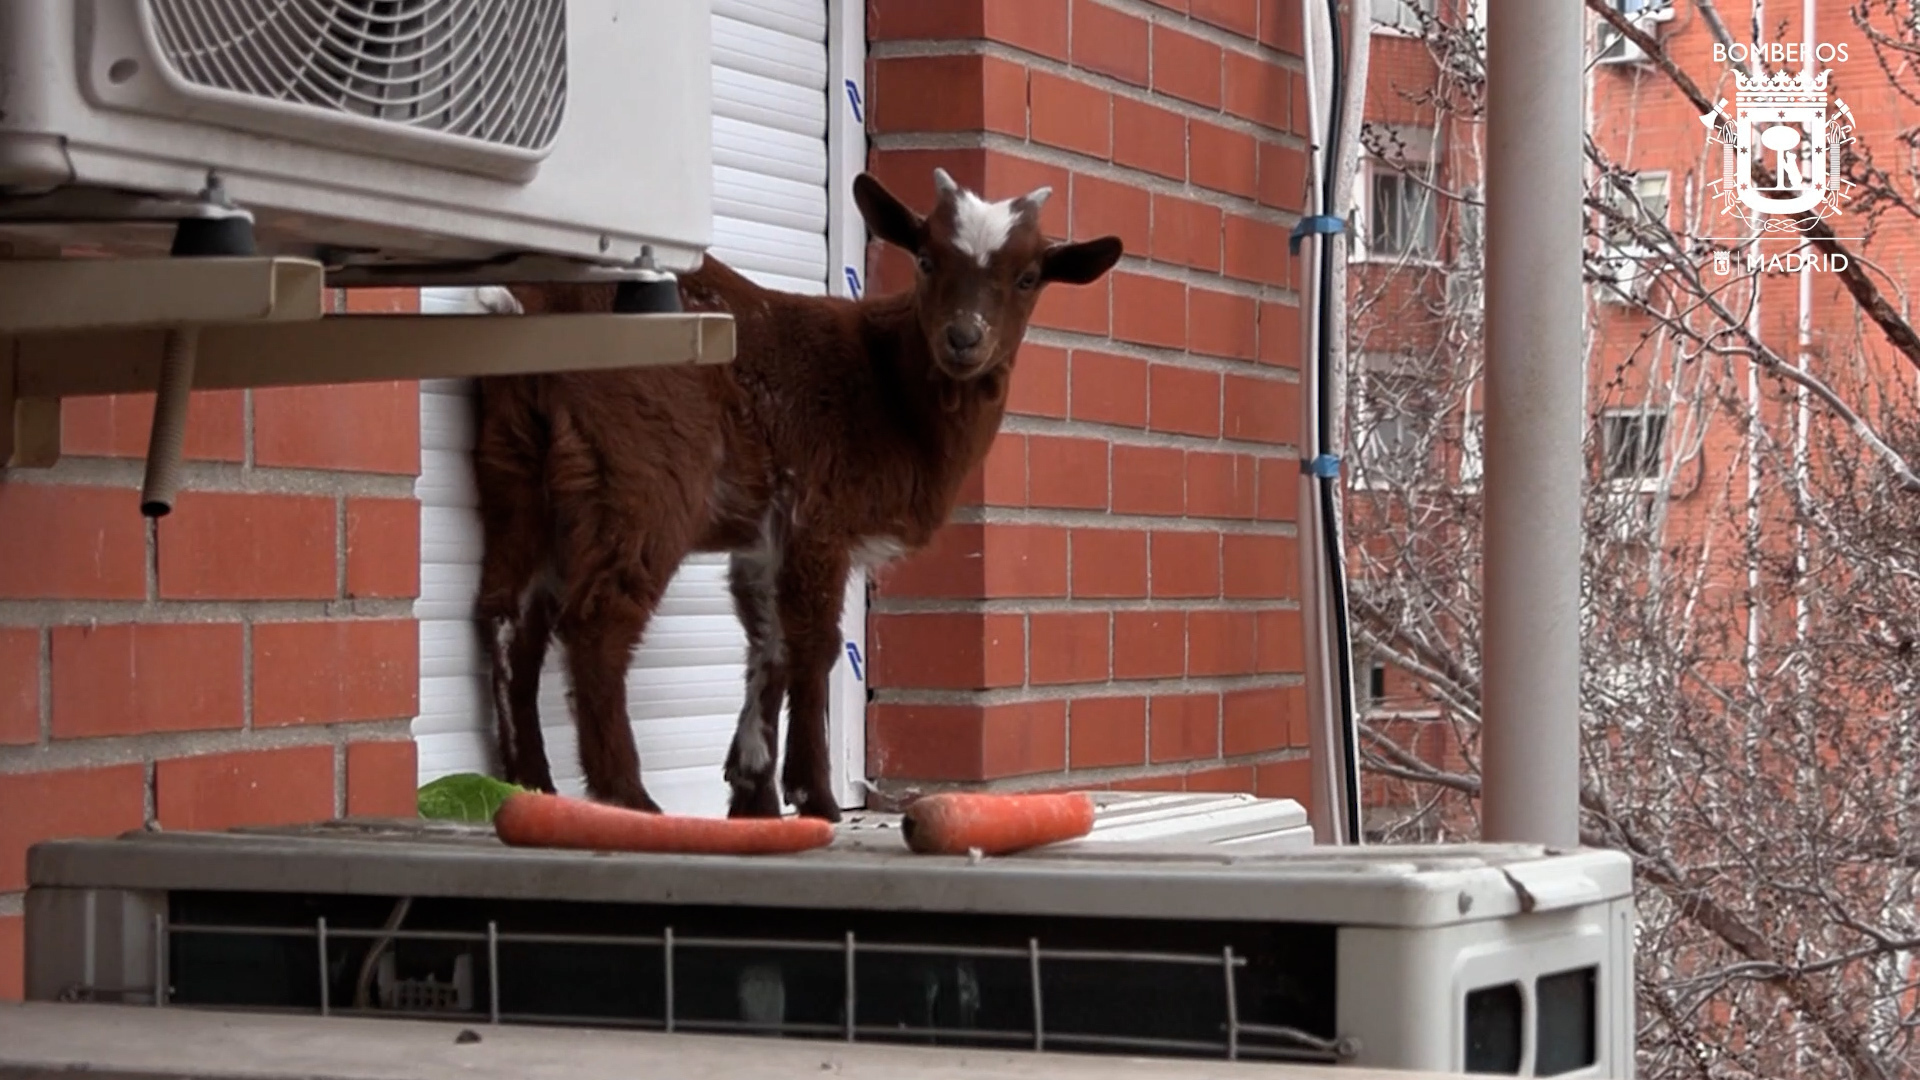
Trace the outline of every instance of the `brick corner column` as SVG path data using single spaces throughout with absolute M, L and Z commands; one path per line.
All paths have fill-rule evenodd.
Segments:
M 1296 504 L 1299 313 L 1286 237 L 1304 202 L 1306 130 L 1297 5 L 1276 0 L 1168 0 L 1151 7 L 1117 0 L 971 0 L 935 6 L 914 0 L 869 3 L 871 171 L 912 206 L 930 206 L 936 165 L 990 199 L 1052 185 L 1042 224 L 1057 240 L 1119 235 L 1128 256 L 1099 284 L 1048 288 L 1020 353 L 1006 423 L 953 520 L 930 549 L 877 578 L 871 616 L 868 773 L 886 803 L 948 786 L 1250 791 L 1305 799 Z M 905 253 L 875 250 L 872 287 L 898 290 L 912 280 Z

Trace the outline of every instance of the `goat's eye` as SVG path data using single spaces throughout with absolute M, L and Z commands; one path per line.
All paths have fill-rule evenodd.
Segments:
M 1030 291 L 1038 287 L 1040 280 L 1040 276 L 1037 270 L 1029 269 L 1017 278 L 1017 285 L 1021 290 Z
M 922 253 L 917 256 L 917 264 L 920 271 L 928 274 L 932 273 L 934 267 L 932 257 L 926 253 Z

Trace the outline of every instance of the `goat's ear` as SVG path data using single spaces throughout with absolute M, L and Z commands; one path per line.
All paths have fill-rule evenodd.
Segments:
M 869 231 L 882 240 L 912 252 L 920 246 L 925 220 L 898 200 L 875 178 L 864 172 L 855 177 L 853 184 L 854 198 Z
M 1042 276 L 1046 281 L 1080 285 L 1087 284 L 1097 280 L 1115 265 L 1123 253 L 1123 242 L 1114 235 L 1077 243 L 1057 244 L 1048 248 L 1042 260 Z

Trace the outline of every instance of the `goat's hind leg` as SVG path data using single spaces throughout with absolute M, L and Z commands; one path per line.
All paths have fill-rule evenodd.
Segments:
M 651 605 L 644 608 L 624 596 L 613 603 L 602 603 L 593 617 L 575 619 L 562 611 L 559 635 L 566 650 L 581 764 L 588 794 L 594 800 L 650 812 L 660 809 L 645 789 L 640 776 L 640 763 L 628 713 L 626 678 L 634 649 L 641 638 Z
M 747 637 L 746 674 L 743 703 L 723 773 L 731 792 L 729 817 L 779 817 L 783 809 L 775 775 L 779 715 L 787 688 L 787 671 L 776 605 L 773 553 L 758 551 L 733 555 L 729 564 L 729 587 L 738 619 Z
M 697 532 L 700 507 L 687 496 L 688 484 L 676 471 L 672 428 L 643 415 L 619 417 L 624 439 L 609 447 L 587 437 L 595 424 L 617 422 L 606 414 L 593 414 L 585 430 L 572 412 L 555 410 L 548 461 L 549 499 L 555 524 L 558 611 L 555 627 L 566 654 L 579 755 L 588 795 L 595 800 L 650 812 L 660 811 L 644 786 L 627 703 L 627 678 L 633 654 Z
M 527 603 L 504 610 L 483 604 L 474 622 L 487 654 L 498 750 L 503 779 L 510 783 L 535 790 L 551 792 L 555 790 L 545 749 L 538 710 L 539 676 L 551 634 L 552 600 L 543 594 L 529 597 Z
M 552 601 L 537 581 L 550 555 L 544 544 L 548 533 L 541 479 L 542 454 L 516 382 L 489 384 L 483 380 L 476 401 L 475 478 L 483 543 L 480 580 L 474 606 L 475 629 L 482 653 L 487 657 L 496 725 L 496 745 L 504 780 L 541 791 L 554 789 L 540 726 L 537 699 L 540 669 L 550 634 Z
M 590 798 L 647 812 L 659 812 L 659 807 L 644 788 L 627 701 L 627 677 L 634 653 L 678 563 L 673 551 L 655 538 L 643 537 L 620 544 L 573 547 L 576 555 L 567 565 L 583 568 L 560 603 L 556 624 L 557 634 L 566 651 L 575 724 L 579 739 L 579 757 Z
M 551 793 L 556 791 L 545 747 L 538 706 L 538 696 L 543 666 L 551 636 L 556 603 L 552 595 L 536 587 L 522 605 L 519 629 L 514 636 L 508 656 L 511 679 L 507 695 L 507 703 L 512 715 L 514 750 L 517 776 L 508 779 L 529 789 Z
M 551 634 L 552 598 L 534 584 L 528 559 L 519 558 L 510 545 L 491 545 L 483 559 L 481 588 L 475 604 L 475 628 L 488 663 L 498 753 L 503 780 L 536 790 L 553 791 L 553 783 L 544 745 L 538 709 L 540 671 Z

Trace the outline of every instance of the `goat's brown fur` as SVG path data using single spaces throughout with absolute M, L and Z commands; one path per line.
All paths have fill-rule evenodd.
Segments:
M 1118 238 L 1049 244 L 1037 224 L 1046 191 L 987 205 L 937 171 L 940 201 L 926 219 L 908 209 L 868 175 L 857 178 L 854 195 L 872 233 L 915 254 L 920 271 L 912 291 L 854 300 L 784 293 L 760 287 L 711 256 L 678 286 L 687 311 L 729 311 L 736 320 L 736 360 L 730 365 L 497 377 L 481 380 L 476 467 L 485 544 L 476 616 L 492 667 L 500 756 L 507 780 L 543 790 L 554 789 L 538 721 L 537 684 L 550 635 L 565 644 L 581 762 L 591 797 L 641 809 L 657 809 L 642 784 L 625 701 L 625 677 L 634 650 L 671 577 L 689 552 L 729 552 L 729 586 L 748 641 L 746 697 L 725 772 L 734 816 L 778 816 L 782 797 L 773 783 L 777 724 L 783 698 L 791 716 L 781 785 L 801 814 L 839 819 L 829 782 L 826 725 L 829 675 L 839 653 L 842 597 L 850 570 L 920 549 L 948 518 L 964 478 L 984 457 L 1001 423 L 1016 352 L 1043 284 L 1092 282 L 1122 254 Z M 537 313 L 611 310 L 612 288 L 597 286 L 515 286 L 521 309 Z

